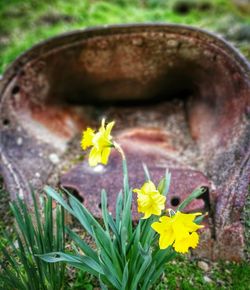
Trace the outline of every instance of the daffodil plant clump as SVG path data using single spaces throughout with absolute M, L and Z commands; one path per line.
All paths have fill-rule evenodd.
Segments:
M 40 258 L 49 263 L 64 262 L 74 267 L 88 272 L 98 278 L 102 289 L 126 289 L 130 290 L 149 289 L 163 273 L 166 263 L 175 257 L 176 253 L 187 253 L 191 248 L 195 249 L 199 242 L 198 230 L 204 226 L 200 225 L 204 215 L 200 213 L 183 213 L 182 210 L 194 199 L 204 193 L 202 188 L 197 189 L 185 200 L 179 206 L 176 211 L 165 208 L 167 196 L 169 189 L 171 174 L 167 171 L 157 186 L 152 181 L 146 166 L 142 166 L 145 173 L 145 183 L 134 189 L 129 186 L 126 157 L 120 145 L 115 142 L 111 134 L 114 122 L 106 124 L 103 119 L 101 127 L 96 131 L 88 127 L 83 133 L 81 144 L 82 150 L 90 150 L 88 160 L 90 166 L 95 166 L 100 163 L 106 165 L 108 162 L 111 150 L 117 150 L 121 155 L 123 167 L 123 190 L 117 195 L 115 216 L 108 212 L 106 190 L 102 190 L 101 194 L 103 223 L 99 223 L 87 209 L 84 205 L 79 202 L 75 197 L 68 193 L 68 203 L 60 194 L 50 187 L 45 187 L 45 192 L 56 201 L 79 221 L 87 233 L 92 237 L 95 246 L 93 248 L 83 240 L 71 229 L 67 228 L 68 235 L 74 242 L 74 251 L 69 253 L 65 252 L 54 252 L 40 255 Z M 131 208 L 133 195 L 137 196 L 137 211 L 142 214 L 137 224 L 133 226 Z

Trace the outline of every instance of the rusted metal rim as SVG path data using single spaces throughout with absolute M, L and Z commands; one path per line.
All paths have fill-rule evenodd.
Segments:
M 133 23 L 129 24 L 110 25 L 91 27 L 81 30 L 77 30 L 61 34 L 58 36 L 52 37 L 33 46 L 33 47 L 22 54 L 7 68 L 3 75 L 2 80 L 0 78 L 0 101 L 1 99 L 1 93 L 5 88 L 6 85 L 22 66 L 31 60 L 37 58 L 42 52 L 43 54 L 63 44 L 68 43 L 68 45 L 73 45 L 75 40 L 78 40 L 80 35 L 82 39 L 91 37 L 120 34 L 125 33 L 152 32 L 169 32 L 181 34 L 192 34 L 192 37 L 202 39 L 206 41 L 210 41 L 212 45 L 222 47 L 224 51 L 231 55 L 235 59 L 245 72 L 246 74 L 250 75 L 250 64 L 246 58 L 234 47 L 231 44 L 221 37 L 211 32 L 198 28 L 185 25 L 160 23 Z

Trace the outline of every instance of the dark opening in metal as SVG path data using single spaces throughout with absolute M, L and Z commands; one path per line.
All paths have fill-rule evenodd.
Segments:
M 177 197 L 173 197 L 171 200 L 171 205 L 174 206 L 178 206 L 180 203 L 180 198 L 176 196 Z
M 5 188 L 4 184 L 4 180 L 2 176 L 0 174 L 0 191 L 4 190 Z
M 98 206 L 99 209 L 102 209 L 102 203 L 99 203 Z M 109 204 L 107 204 L 107 208 L 109 208 Z
M 7 127 L 10 123 L 10 120 L 6 118 L 7 119 L 3 119 L 2 124 L 3 122 L 3 125 Z
M 209 213 L 211 208 L 209 194 L 209 188 L 205 186 L 201 187 L 205 190 L 204 191 L 202 195 L 197 198 L 198 199 L 203 199 L 205 204 L 205 208 Z
M 12 90 L 12 94 L 14 95 L 18 93 L 19 93 L 20 89 L 21 88 L 17 85 L 15 86 L 14 86 Z
M 74 196 L 75 197 L 82 203 L 84 203 L 84 198 L 79 194 L 78 190 L 74 189 L 76 188 L 70 187 L 63 187 L 63 189 L 64 189 Z

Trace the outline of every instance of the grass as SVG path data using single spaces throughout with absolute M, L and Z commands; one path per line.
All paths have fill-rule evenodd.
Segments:
M 18 55 L 38 42 L 58 34 L 76 29 L 82 29 L 86 27 L 107 24 L 127 23 L 136 22 L 155 22 L 178 23 L 192 25 L 226 34 L 229 26 L 232 27 L 241 24 L 250 25 L 250 17 L 239 14 L 228 0 L 189 0 L 190 5 L 187 11 L 181 11 L 184 9 L 178 3 L 184 2 L 179 0 L 171 0 L 167 1 L 159 0 L 129 0 L 91 1 L 73 0 L 69 1 L 63 0 L 46 1 L 30 0 L 23 1 L 19 0 L 2 0 L 0 4 L 0 56 L 0 73 L 3 73 L 6 68 Z M 245 44 L 238 45 L 247 56 L 249 53 L 249 47 Z M 210 3 L 206 6 L 202 6 L 201 3 Z

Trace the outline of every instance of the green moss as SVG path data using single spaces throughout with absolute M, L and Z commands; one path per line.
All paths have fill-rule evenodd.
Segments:
M 199 268 L 197 259 L 196 261 L 186 257 L 180 256 L 176 260 L 166 265 L 166 269 L 165 274 L 162 278 L 155 290 L 165 290 L 166 288 L 170 290 L 179 289 L 187 290 L 202 289 L 206 290 L 211 289 L 229 289 L 233 290 L 237 289 L 249 289 L 250 281 L 250 266 L 248 263 L 244 262 L 240 264 L 237 264 L 233 262 L 224 262 L 214 263 L 208 262 L 209 268 L 207 272 Z

